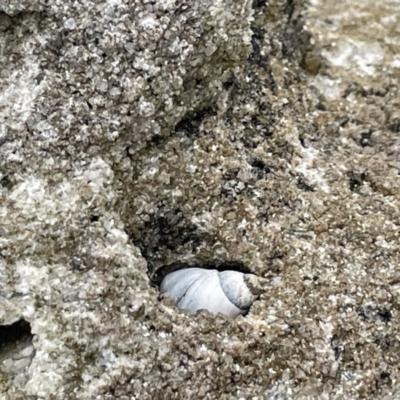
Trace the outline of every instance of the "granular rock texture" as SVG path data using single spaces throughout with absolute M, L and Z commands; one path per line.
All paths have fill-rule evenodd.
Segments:
M 0 390 L 3 399 L 387 399 L 400 397 L 399 372 L 400 343 L 399 304 L 400 113 L 399 6 L 393 1 L 372 2 L 313 0 L 304 5 L 292 0 L 251 1 L 171 0 L 48 1 L 2 0 L 0 8 Z M 172 264 L 228 266 L 250 271 L 267 279 L 266 291 L 245 316 L 232 320 L 202 312 L 194 317 L 176 308 L 170 299 L 161 299 L 151 280 Z

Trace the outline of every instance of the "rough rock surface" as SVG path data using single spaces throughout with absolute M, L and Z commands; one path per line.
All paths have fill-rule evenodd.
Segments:
M 395 398 L 400 395 L 399 377 L 400 335 L 398 299 L 400 287 L 399 262 L 400 188 L 399 5 L 394 1 L 373 2 L 313 0 L 304 7 L 291 0 L 219 1 L 159 0 L 59 1 L 3 0 L 0 6 L 0 392 L 3 399 L 335 399 Z M 203 312 L 194 317 L 176 309 L 169 299 L 160 300 L 148 277 L 175 261 L 192 264 L 233 263 L 271 280 L 266 292 L 246 316 L 233 321 Z

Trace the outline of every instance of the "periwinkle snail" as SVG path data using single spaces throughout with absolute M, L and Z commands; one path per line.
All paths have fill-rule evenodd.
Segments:
M 166 275 L 162 281 L 160 287 L 160 292 L 169 295 L 175 302 L 179 308 L 189 310 L 193 315 L 199 310 L 207 310 L 214 314 L 222 313 L 231 318 L 246 314 L 252 304 L 259 296 L 263 291 L 260 278 L 255 275 L 231 270 L 220 271 L 216 270 L 197 268 L 187 268 L 175 271 Z

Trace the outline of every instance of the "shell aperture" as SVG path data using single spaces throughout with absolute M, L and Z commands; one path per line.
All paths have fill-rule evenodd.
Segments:
M 189 310 L 193 315 L 199 310 L 207 310 L 213 314 L 222 313 L 232 318 L 246 314 L 252 303 L 258 298 L 262 291 L 257 276 L 236 271 L 220 271 L 198 268 L 188 268 L 172 272 L 165 276 L 160 285 L 160 292 L 167 294 L 174 300 L 179 308 Z

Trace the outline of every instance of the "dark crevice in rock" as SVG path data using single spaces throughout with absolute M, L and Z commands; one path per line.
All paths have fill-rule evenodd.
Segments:
M 1 186 L 6 189 L 11 190 L 14 185 L 10 178 L 6 175 L 7 176 L 3 176 L 0 180 L 0 186 Z
M 265 179 L 268 174 L 271 173 L 272 169 L 271 167 L 267 165 L 261 160 L 257 158 L 254 158 L 250 163 L 250 164 L 257 172 L 257 176 L 258 180 L 263 179 Z
M 61 50 L 63 46 L 63 38 L 61 34 L 62 33 L 56 32 L 53 38 L 47 42 L 49 43 L 46 44 L 46 48 L 56 55 L 61 55 Z
M 240 86 L 233 74 L 228 80 L 223 83 L 223 88 L 226 90 L 233 88 L 238 88 Z
M 251 28 L 253 33 L 251 41 L 252 47 L 252 51 L 249 57 L 249 61 L 253 64 L 256 64 L 260 66 L 265 68 L 269 68 L 268 60 L 266 56 L 261 54 L 262 42 L 264 41 L 265 31 L 257 26 L 252 26 Z
M 264 8 L 267 4 L 268 0 L 253 0 L 252 8 L 255 9 L 260 9 Z
M 352 171 L 348 173 L 349 179 L 350 190 L 354 192 L 362 185 L 365 180 L 367 174 L 365 171 L 361 173 L 355 172 L 356 171 Z
M 200 127 L 204 119 L 210 116 L 215 116 L 216 114 L 214 107 L 210 106 L 202 109 L 194 113 L 191 113 L 185 116 L 174 128 L 173 133 L 178 134 L 183 134 L 189 138 L 194 139 L 200 136 Z
M 142 243 L 146 248 L 151 247 L 157 242 L 157 248 L 160 244 L 170 250 L 174 250 L 179 246 L 185 244 L 195 238 L 196 227 L 187 222 L 179 208 L 164 213 L 161 213 L 155 217 L 151 217 L 149 221 L 144 224 L 143 230 L 149 232 L 154 237 L 150 238 L 146 236 L 142 237 Z
M 1 12 L 0 10 L 0 32 L 3 32 L 7 30 L 12 24 L 12 19 L 9 15 L 4 12 Z
M 204 119 L 208 117 L 217 115 L 214 105 L 209 105 L 194 112 L 190 112 L 185 115 L 174 127 L 167 135 L 162 134 L 158 134 L 151 137 L 148 141 L 148 147 L 146 147 L 146 152 L 149 152 L 151 148 L 156 148 L 160 150 L 164 149 L 166 144 L 175 136 L 185 137 L 189 139 L 189 143 L 200 136 L 201 136 L 201 125 Z
M 244 273 L 251 273 L 251 270 L 248 268 L 240 261 L 238 261 L 214 260 L 204 264 L 200 267 L 210 269 L 216 269 L 219 271 L 232 270 Z
M 394 133 L 400 133 L 400 118 L 395 118 L 390 122 L 389 126 L 389 130 Z
M 331 340 L 331 348 L 333 349 L 335 356 L 335 360 L 337 360 L 342 356 L 343 352 L 343 345 L 337 334 L 334 334 Z
M 41 30 L 42 21 L 46 19 L 49 15 L 45 12 L 31 11 L 22 11 L 17 13 L 13 15 L 9 15 L 1 10 L 0 13 L 0 32 L 12 33 L 16 29 L 20 29 L 22 34 L 31 34 L 35 33 L 35 27 L 36 28 Z M 32 22 L 34 22 L 34 28 L 32 28 Z
M 318 44 L 312 44 L 311 38 L 311 34 L 305 30 L 302 16 L 302 12 L 304 8 L 304 4 L 297 0 L 287 0 L 284 11 L 288 18 L 286 29 L 282 38 L 282 52 L 283 56 L 291 60 L 296 60 L 302 69 L 313 75 L 316 75 L 322 67 L 322 63 L 321 50 Z
M 372 130 L 367 130 L 369 131 L 363 132 L 361 133 L 361 137 L 355 142 L 358 144 L 362 147 L 372 147 L 373 145 L 373 143 L 371 139 L 372 133 L 373 133 Z
M 90 219 L 91 222 L 95 222 L 99 221 L 100 217 L 97 215 L 92 215 Z
M 25 342 L 31 342 L 33 337 L 31 331 L 31 327 L 29 323 L 23 319 L 21 319 L 10 325 L 0 325 L 0 356 L 2 356 L 6 353 L 10 353 L 22 343 Z
M 150 141 L 153 146 L 158 148 L 159 149 L 163 149 L 169 138 L 161 135 L 154 135 L 151 139 Z
M 315 186 L 308 183 L 307 182 L 304 178 L 300 177 L 299 177 L 297 181 L 297 187 L 302 190 L 304 191 L 313 192 L 315 191 Z
M 377 310 L 377 315 L 379 319 L 380 319 L 384 322 L 390 322 L 392 318 L 392 314 L 391 311 L 385 308 L 384 308 Z
M 369 322 L 375 322 L 379 320 L 386 323 L 390 322 L 392 319 L 392 312 L 388 309 L 384 307 L 382 308 L 372 309 L 369 307 L 359 307 L 358 306 L 357 313 L 364 321 Z
M 134 244 L 138 246 L 147 262 L 150 276 L 156 270 L 156 266 L 165 258 L 167 254 L 172 252 L 177 253 L 181 247 L 194 250 L 204 239 L 204 235 L 198 231 L 196 226 L 189 222 L 179 208 L 174 208 L 170 209 L 162 204 L 159 208 L 158 213 L 149 217 L 148 221 L 144 223 L 140 230 L 135 233 L 128 231 L 128 234 L 131 238 Z
M 385 371 L 382 371 L 379 376 L 380 377 L 376 378 L 375 384 L 377 393 L 380 394 L 383 386 L 388 386 L 392 385 L 392 381 L 391 374 Z

